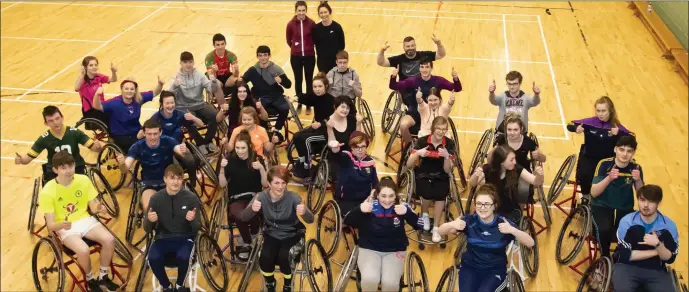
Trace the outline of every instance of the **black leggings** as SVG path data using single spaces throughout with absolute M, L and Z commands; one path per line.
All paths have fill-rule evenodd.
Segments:
M 577 166 L 576 171 L 576 180 L 577 184 L 581 187 L 581 194 L 590 194 L 592 183 L 593 178 L 594 178 L 597 165 L 599 163 L 600 159 L 589 158 L 589 157 L 580 154 L 578 158 Z
M 206 130 L 205 137 L 201 136 L 201 135 L 195 127 L 189 127 L 187 128 L 190 134 L 193 138 L 197 146 L 206 145 L 212 143 L 213 138 L 215 138 L 217 130 L 217 124 L 216 117 L 217 111 L 209 103 L 204 103 L 200 109 L 194 110 L 190 110 L 190 113 L 202 120 L 206 126 Z
M 293 137 L 293 142 L 295 146 L 300 159 L 300 162 L 304 163 L 305 168 L 306 167 L 310 166 L 310 160 L 314 154 L 318 154 L 322 152 L 323 148 L 327 143 L 325 135 L 323 135 L 323 128 L 315 129 L 308 127 L 296 133 Z M 322 125 L 322 127 L 326 125 Z
M 315 56 L 290 56 L 290 61 L 293 71 L 295 79 L 295 91 L 297 96 L 301 98 L 303 95 L 302 86 L 303 74 L 306 75 L 306 90 L 307 94 L 312 94 L 312 82 L 314 74 L 314 70 L 316 61 Z
M 128 151 L 131 147 L 134 144 L 139 140 L 136 135 L 136 134 L 132 135 L 127 135 L 111 136 L 111 137 L 116 145 L 122 150 L 125 157 L 128 153 Z
M 330 70 L 336 67 L 336 55 L 320 54 L 318 56 L 317 63 L 317 67 L 319 71 L 327 74 Z
M 596 206 L 592 206 L 591 209 L 593 219 L 598 229 L 599 242 L 601 250 L 601 256 L 610 257 L 610 246 L 613 238 L 616 238 L 616 232 L 621 219 L 626 215 L 634 211 L 632 209 L 626 210 L 607 208 L 609 207 Z
M 291 265 L 289 261 L 289 250 L 300 241 L 299 240 L 304 236 L 300 234 L 293 237 L 282 240 L 276 239 L 264 233 L 264 241 L 261 249 L 259 261 L 259 267 L 263 273 L 273 273 L 275 270 L 275 265 L 279 265 L 280 271 L 283 275 L 291 275 Z

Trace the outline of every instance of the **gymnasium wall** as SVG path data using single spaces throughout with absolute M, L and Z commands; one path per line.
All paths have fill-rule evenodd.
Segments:
M 689 32 L 688 33 L 689 15 L 689 2 L 685 1 L 672 2 L 664 1 L 652 1 L 652 8 L 672 32 L 686 50 L 688 48 Z

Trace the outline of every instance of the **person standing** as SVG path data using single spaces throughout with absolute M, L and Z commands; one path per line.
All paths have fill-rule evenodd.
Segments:
M 331 19 L 332 9 L 326 1 L 321 1 L 321 3 L 318 7 L 318 14 L 322 21 L 314 26 L 312 34 L 313 42 L 315 46 L 317 55 L 318 55 L 317 62 L 318 71 L 321 72 L 327 73 L 336 66 L 336 53 L 345 49 L 345 38 L 343 30 L 340 24 Z
M 286 39 L 287 43 L 290 47 L 290 63 L 293 70 L 295 81 L 295 92 L 298 98 L 303 97 L 302 82 L 305 74 L 306 80 L 306 88 L 307 94 L 312 94 L 311 89 L 315 65 L 315 51 L 312 36 L 312 32 L 315 22 L 306 15 L 307 9 L 307 5 L 305 1 L 297 1 L 295 4 L 295 15 L 288 23 L 286 29 Z M 296 111 L 301 112 L 302 104 L 299 105 Z M 307 107 L 307 116 L 311 111 L 310 107 Z

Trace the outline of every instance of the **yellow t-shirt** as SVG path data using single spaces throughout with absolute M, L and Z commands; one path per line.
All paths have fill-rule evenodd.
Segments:
M 43 188 L 39 196 L 39 207 L 41 212 L 45 213 L 54 213 L 56 222 L 62 222 L 67 215 L 67 221 L 74 222 L 78 220 L 89 216 L 88 209 L 88 201 L 96 199 L 98 194 L 90 179 L 86 175 L 75 174 L 73 182 L 68 187 L 58 184 L 55 178 L 49 182 Z

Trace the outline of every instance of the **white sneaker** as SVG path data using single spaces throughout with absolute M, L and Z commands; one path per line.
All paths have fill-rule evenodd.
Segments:
M 430 219 L 428 215 L 429 214 L 423 214 L 422 217 L 423 223 L 423 227 L 424 231 L 429 231 L 431 226 L 430 225 Z
M 432 231 L 432 241 L 435 243 L 437 243 L 441 241 L 442 239 L 441 235 L 438 232 L 438 227 L 434 227 Z

